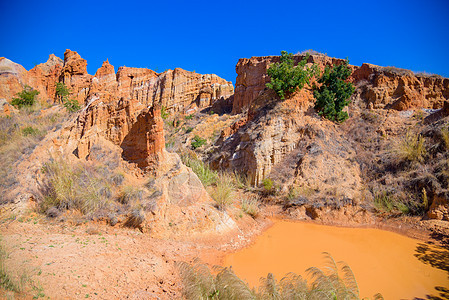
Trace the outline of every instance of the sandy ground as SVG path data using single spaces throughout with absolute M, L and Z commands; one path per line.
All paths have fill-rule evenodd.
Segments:
M 9 255 L 5 265 L 17 280 L 23 273 L 29 278 L 26 285 L 27 294 L 15 295 L 15 298 L 68 299 L 90 298 L 97 299 L 177 299 L 182 298 L 181 288 L 175 264 L 176 261 L 192 261 L 196 256 L 206 263 L 213 265 L 219 264 L 225 253 L 243 247 L 251 241 L 251 237 L 258 234 L 272 222 L 268 219 L 263 217 L 255 221 L 247 215 L 240 219 L 238 231 L 230 233 L 225 236 L 206 236 L 199 240 L 189 240 L 188 236 L 173 240 L 163 240 L 154 238 L 148 233 L 142 233 L 137 229 L 117 228 L 100 224 L 85 224 L 77 226 L 62 223 L 56 224 L 36 215 L 32 214 L 30 216 L 13 220 L 12 218 L 0 218 L 1 244 Z M 11 298 L 12 292 L 0 291 L 4 298 Z

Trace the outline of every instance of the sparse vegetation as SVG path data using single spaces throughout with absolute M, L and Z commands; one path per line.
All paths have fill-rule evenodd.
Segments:
M 266 84 L 267 87 L 275 91 L 279 97 L 283 100 L 298 89 L 301 90 L 305 84 L 308 84 L 310 79 L 317 73 L 317 66 L 307 67 L 306 66 L 309 55 L 307 54 L 296 66 L 294 65 L 293 54 L 283 51 L 281 53 L 280 63 L 271 64 L 266 73 L 270 76 L 270 82 Z
M 348 118 L 348 114 L 342 110 L 350 103 L 349 99 L 355 89 L 351 82 L 345 82 L 351 74 L 351 71 L 348 66 L 349 61 L 347 59 L 344 64 L 333 66 L 333 68 L 326 67 L 321 77 L 317 82 L 321 84 L 320 88 L 314 87 L 314 96 L 316 100 L 315 107 L 319 115 L 323 116 L 328 119 L 333 121 L 342 122 Z
M 47 180 L 42 188 L 42 194 L 43 198 L 39 205 L 41 213 L 48 213 L 51 208 L 55 208 L 59 210 L 74 209 L 78 210 L 85 214 L 93 212 L 105 207 L 109 199 L 108 184 L 96 173 L 96 169 L 79 166 L 73 167 L 67 164 L 67 162 L 58 159 L 49 162 L 45 164 L 42 170 L 45 175 Z
M 202 161 L 196 157 L 196 153 L 189 152 L 181 155 L 181 158 L 184 164 L 192 169 L 192 170 L 198 177 L 202 183 L 205 187 L 209 186 L 215 183 L 218 179 L 218 173 L 215 171 L 210 169 L 210 167 Z
M 195 135 L 191 142 L 191 145 L 193 149 L 196 149 L 206 144 L 207 140 L 198 136 L 199 135 Z
M 31 107 L 35 102 L 35 98 L 40 92 L 27 85 L 25 85 L 22 91 L 17 94 L 17 98 L 13 98 L 11 102 L 12 105 L 15 106 L 20 109 L 23 107 Z
M 164 120 L 168 118 L 169 114 L 167 111 L 167 108 L 164 106 L 162 106 L 161 109 L 161 116 Z
M 77 100 L 73 99 L 66 99 L 64 102 L 64 107 L 70 112 L 75 112 L 81 109 L 81 107 L 78 102 Z
M 241 207 L 243 212 L 249 215 L 254 218 L 259 214 L 259 204 L 260 200 L 258 196 L 254 195 L 248 195 L 250 196 L 246 196 L 241 199 Z
M 399 199 L 392 194 L 386 191 L 380 191 L 375 193 L 374 200 L 374 204 L 377 210 L 383 212 L 389 212 L 387 213 L 398 211 L 402 213 L 403 214 L 407 214 L 410 212 L 410 208 L 404 203 L 399 200 L 401 199 Z
M 449 151 L 449 128 L 442 128 L 441 131 L 441 137 L 444 145 L 447 151 L 448 149 Z
M 15 280 L 10 272 L 6 266 L 5 262 L 8 254 L 7 253 L 4 248 L 2 244 L 0 242 L 0 289 L 5 289 L 5 290 L 19 293 L 23 290 L 24 280 L 23 276 L 20 281 Z
M 70 91 L 64 83 L 58 82 L 56 84 L 56 94 L 61 102 L 62 102 L 65 108 L 70 112 L 75 112 L 81 109 L 81 107 L 76 99 L 69 99 L 68 97 L 70 93 Z
M 216 182 L 209 190 L 209 195 L 213 198 L 217 205 L 218 209 L 222 210 L 226 210 L 227 207 L 231 205 L 233 201 L 234 193 L 235 186 L 234 186 L 232 178 L 228 175 L 224 173 L 220 173 L 220 174 Z
M 423 162 L 426 154 L 426 150 L 424 144 L 424 137 L 418 134 L 414 134 L 408 131 L 403 141 L 399 145 L 397 152 L 400 158 L 407 161 L 414 162 Z
M 274 275 L 270 273 L 266 278 L 261 278 L 259 289 L 252 289 L 229 268 L 214 267 L 217 273 L 215 277 L 208 267 L 196 260 L 191 264 L 184 262 L 177 263 L 177 267 L 180 273 L 183 285 L 183 292 L 186 299 L 298 299 L 360 299 L 358 284 L 350 267 L 343 262 L 339 262 L 340 268 L 329 254 L 325 253 L 328 263 L 326 271 L 313 267 L 306 270 L 309 280 L 301 276 L 294 273 L 289 273 L 279 281 L 276 280 Z M 382 295 L 376 294 L 373 299 L 383 299 Z

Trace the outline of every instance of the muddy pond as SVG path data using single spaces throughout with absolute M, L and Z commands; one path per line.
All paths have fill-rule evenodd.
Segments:
M 377 229 L 359 228 L 347 228 L 327 226 L 300 222 L 282 221 L 275 221 L 274 225 L 257 238 L 253 244 L 246 248 L 226 256 L 224 262 L 224 266 L 231 266 L 235 273 L 252 287 L 259 286 L 260 277 L 266 277 L 271 271 L 279 281 L 287 272 L 294 272 L 307 278 L 305 270 L 313 266 L 325 270 L 326 262 L 322 253 L 327 252 L 331 254 L 335 261 L 345 261 L 351 268 L 359 285 L 360 296 L 372 298 L 374 294 L 381 293 L 385 299 L 411 299 L 420 298 L 427 299 L 427 295 L 439 296 L 439 292 L 434 287 L 442 287 L 449 288 L 449 250 L 438 247 L 430 246 L 418 240 L 413 239 L 391 232 Z

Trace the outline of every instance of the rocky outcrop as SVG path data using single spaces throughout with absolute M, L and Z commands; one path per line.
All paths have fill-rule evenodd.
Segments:
M 246 174 L 254 185 L 259 185 L 267 178 L 271 178 L 286 187 L 293 184 L 301 186 L 305 189 L 318 190 L 322 197 L 336 199 L 355 199 L 359 195 L 361 184 L 360 167 L 354 161 L 355 152 L 344 138 L 336 131 L 336 126 L 330 122 L 323 123 L 312 116 L 307 115 L 301 107 L 301 99 L 310 95 L 301 94 L 282 102 L 277 101 L 273 92 L 265 91 L 253 101 L 248 111 L 249 120 L 244 118 L 236 121 L 229 131 L 223 131 L 218 147 L 219 151 L 213 154 L 210 159 L 213 167 L 229 170 L 233 170 L 240 174 Z M 337 194 L 335 190 L 336 186 L 340 187 Z
M 15 97 L 17 93 L 22 91 L 26 84 L 39 91 L 38 99 L 50 103 L 54 103 L 56 83 L 59 79 L 60 72 L 63 64 L 61 59 L 52 54 L 51 54 L 46 63 L 39 64 L 29 71 L 28 71 L 20 65 L 13 62 L 5 58 L 0 58 L 0 98 L 4 98 L 10 101 Z
M 410 71 L 391 67 L 381 67 L 370 64 L 364 64 L 360 67 L 350 66 L 353 72 L 350 79 L 357 87 L 356 95 L 360 96 L 365 107 L 384 108 L 388 109 L 405 110 L 415 108 L 441 108 L 444 100 L 449 99 L 449 79 L 441 77 L 436 75 L 432 76 L 414 73 Z M 265 90 L 265 84 L 270 81 L 266 71 L 271 63 L 279 62 L 279 56 L 266 56 L 264 57 L 253 57 L 249 59 L 244 58 L 239 60 L 236 67 L 237 75 L 233 108 L 233 113 L 239 113 L 250 106 L 251 102 Z M 311 55 L 307 63 L 316 63 L 322 71 L 325 66 L 343 63 L 342 59 L 331 58 L 323 55 Z M 303 59 L 304 55 L 294 55 L 295 64 Z
M 369 64 L 364 64 L 353 72 L 352 77 L 355 84 L 359 86 L 358 90 L 360 97 L 364 100 L 366 107 L 381 108 L 400 110 L 406 110 L 416 108 L 428 108 L 437 109 L 442 107 L 445 100 L 449 99 L 449 79 L 434 75 L 432 76 L 420 74 L 414 74 L 412 71 L 390 67 L 381 67 Z
M 125 99 L 135 99 L 148 105 L 159 103 L 169 111 L 182 112 L 191 109 L 203 108 L 211 105 L 216 101 L 222 98 L 227 98 L 233 95 L 233 84 L 213 74 L 207 74 L 203 75 L 178 68 L 158 74 L 147 69 L 120 67 L 117 73 L 117 79 L 119 92 L 119 96 Z
M 53 103 L 55 98 L 56 88 L 56 83 L 59 79 L 63 64 L 62 60 L 51 53 L 46 63 L 43 63 L 36 66 L 27 73 L 27 82 L 30 86 L 35 88 L 40 92 L 39 97 L 48 103 Z
M 252 57 L 249 59 L 245 58 L 239 59 L 235 69 L 237 74 L 233 107 L 233 113 L 239 113 L 250 106 L 253 100 L 257 97 L 266 89 L 266 84 L 271 80 L 267 74 L 267 70 L 272 63 L 280 62 L 280 56 L 265 56 L 263 57 Z M 322 71 L 327 66 L 331 66 L 335 64 L 341 64 L 346 60 L 333 58 L 322 55 L 311 55 L 308 60 L 308 64 L 316 63 Z M 295 64 L 296 64 L 303 59 L 306 55 L 296 55 L 293 57 Z
M 70 91 L 68 98 L 77 100 L 81 106 L 87 105 L 93 98 L 97 97 L 106 102 L 120 100 L 135 100 L 147 106 L 160 105 L 170 112 L 182 112 L 204 108 L 213 104 L 219 100 L 225 103 L 234 94 L 233 84 L 213 74 L 199 74 L 195 72 L 191 72 L 178 68 L 174 70 L 168 70 L 160 74 L 145 68 L 120 67 L 116 74 L 113 66 L 106 60 L 93 77 L 87 73 L 87 61 L 80 56 L 77 52 L 67 49 L 64 54 L 64 62 L 52 54 L 46 63 L 38 65 L 28 72 L 21 66 L 5 58 L 0 58 L 0 99 L 4 98 L 10 101 L 18 92 L 22 91 L 24 85 L 29 85 L 40 92 L 39 98 L 50 103 L 60 100 L 55 97 L 56 82 L 63 82 Z
M 22 91 L 23 87 L 27 82 L 26 78 L 27 72 L 25 68 L 20 65 L 13 62 L 7 58 L 1 57 L 0 60 L 0 99 L 3 98 L 10 102 L 14 96 L 16 98 L 16 94 Z
M 80 105 L 84 104 L 88 96 L 92 80 L 92 75 L 87 74 L 87 63 L 77 52 L 67 49 L 64 54 L 64 64 L 59 77 L 59 81 L 66 85 L 70 92 L 69 99 L 73 99 L 77 100 Z

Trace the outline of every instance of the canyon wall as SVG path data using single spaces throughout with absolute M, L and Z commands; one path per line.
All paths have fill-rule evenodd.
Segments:
M 39 100 L 51 103 L 60 101 L 55 95 L 56 82 L 63 82 L 70 90 L 69 99 L 76 99 L 81 106 L 88 104 L 92 97 L 100 97 L 103 101 L 120 100 L 136 100 L 148 106 L 159 104 L 169 111 L 176 112 L 184 112 L 190 109 L 199 109 L 210 106 L 219 99 L 226 99 L 232 96 L 234 92 L 233 84 L 213 74 L 199 74 L 195 72 L 191 72 L 178 68 L 161 73 L 157 73 L 149 69 L 143 68 L 120 67 L 116 74 L 113 66 L 106 60 L 93 77 L 87 71 L 87 62 L 76 51 L 66 50 L 64 54 L 64 61 L 51 54 L 46 63 L 38 65 L 30 71 L 26 71 L 23 67 L 5 58 L 0 58 L 0 99 L 4 97 L 9 103 L 24 86 L 28 85 L 40 91 Z
M 366 107 L 383 108 L 389 109 L 404 110 L 415 108 L 441 108 L 445 100 L 449 99 L 449 79 L 434 75 L 415 74 L 411 71 L 392 67 L 382 67 L 364 63 L 361 67 L 349 65 L 353 72 L 350 79 L 358 88 L 355 95 L 360 95 Z M 239 59 L 236 68 L 237 75 L 233 108 L 233 113 L 239 113 L 250 106 L 251 102 L 266 89 L 266 83 L 270 81 L 267 71 L 269 65 L 280 60 L 280 56 L 265 56 Z M 321 55 L 311 55 L 307 63 L 316 63 L 322 71 L 325 66 L 344 63 L 344 60 Z M 303 59 L 305 55 L 294 55 L 295 64 Z

